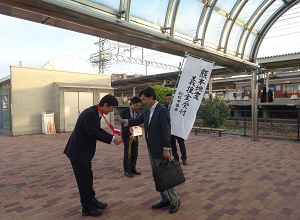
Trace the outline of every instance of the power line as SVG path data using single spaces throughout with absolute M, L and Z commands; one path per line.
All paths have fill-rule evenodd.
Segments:
M 297 32 L 288 33 L 274 36 L 267 37 L 264 39 L 278 38 L 276 37 L 286 36 L 294 34 L 300 34 L 298 30 Z

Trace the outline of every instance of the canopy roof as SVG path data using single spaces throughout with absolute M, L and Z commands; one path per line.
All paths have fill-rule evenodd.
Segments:
M 279 17 L 290 8 L 299 2 L 300 0 L 150 0 L 66 0 L 62 1 L 54 0 L 0 0 L 0 13 L 3 14 L 88 34 L 119 41 L 177 55 L 183 56 L 186 51 L 191 54 L 214 62 L 218 65 L 226 67 L 237 72 L 257 68 L 256 60 L 258 50 L 263 39 L 270 28 Z

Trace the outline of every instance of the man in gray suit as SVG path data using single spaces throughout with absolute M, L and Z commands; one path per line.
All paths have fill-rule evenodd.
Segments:
M 165 158 L 171 158 L 170 150 L 171 152 L 170 141 L 171 133 L 170 116 L 169 111 L 163 106 L 157 102 L 156 98 L 156 94 L 153 88 L 147 87 L 140 92 L 139 96 L 144 104 L 149 108 L 144 111 L 144 113 L 135 119 L 123 119 L 119 116 L 115 116 L 115 120 L 124 124 L 124 126 L 133 126 L 138 125 L 144 123 L 144 127 L 146 140 L 149 154 L 150 161 L 152 169 L 160 165 L 161 161 Z M 169 205 L 169 213 L 174 213 L 178 211 L 180 205 L 180 201 L 175 188 L 172 188 L 160 193 L 160 202 L 152 205 L 152 209 L 158 209 Z

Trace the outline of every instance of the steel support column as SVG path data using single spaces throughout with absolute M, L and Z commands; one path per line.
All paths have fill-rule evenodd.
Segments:
M 212 86 L 214 84 L 212 82 L 213 78 L 211 77 L 209 81 L 209 94 L 212 98 L 213 90 Z
M 253 71 L 252 70 L 251 87 L 251 96 L 252 100 L 251 107 L 252 125 L 252 141 L 259 141 L 258 134 L 258 90 L 257 79 L 257 75 L 258 69 Z
M 133 94 L 132 92 L 133 96 L 136 96 L 136 86 L 134 84 L 133 89 Z

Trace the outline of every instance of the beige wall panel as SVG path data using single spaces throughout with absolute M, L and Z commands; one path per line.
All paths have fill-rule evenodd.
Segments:
M 78 98 L 79 102 L 79 114 L 87 108 L 93 105 L 94 105 L 94 93 L 92 92 L 79 92 L 79 100 Z
M 78 92 L 64 92 L 64 99 L 65 117 L 65 131 L 73 131 L 75 127 L 76 122 L 78 117 L 78 106 L 79 102 L 78 97 Z

